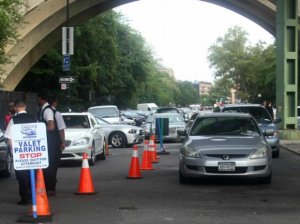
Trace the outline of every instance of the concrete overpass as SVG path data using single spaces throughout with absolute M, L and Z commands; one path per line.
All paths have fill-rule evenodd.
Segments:
M 27 0 L 28 9 L 24 9 L 24 18 L 25 22 L 22 28 L 19 29 L 20 37 L 20 41 L 16 44 L 7 48 L 7 54 L 11 56 L 12 63 L 4 67 L 6 73 L 0 80 L 4 90 L 13 91 L 18 84 L 29 70 L 40 58 L 44 54 L 61 38 L 61 27 L 65 25 L 66 19 L 66 0 Z M 276 6 L 273 1 L 261 0 L 245 0 L 241 1 L 233 0 L 202 0 L 204 1 L 219 5 L 227 8 L 247 17 L 260 25 L 275 36 L 276 27 L 275 20 L 275 14 Z M 70 0 L 70 24 L 74 26 L 78 25 L 99 14 L 107 10 L 118 6 L 124 4 L 135 1 L 136 0 Z
M 199 0 L 224 7 L 236 12 L 250 19 L 265 29 L 273 35 L 276 36 L 278 49 L 277 56 L 278 59 L 277 64 L 277 78 L 279 85 L 277 88 L 277 105 L 279 105 L 279 113 L 283 113 L 283 118 L 288 121 L 287 128 L 290 122 L 292 128 L 297 124 L 296 117 L 296 108 L 298 100 L 298 51 L 299 15 L 298 4 L 299 0 Z M 20 41 L 12 46 L 8 46 L 6 50 L 7 54 L 11 56 L 12 63 L 3 67 L 6 73 L 0 79 L 0 84 L 3 90 L 13 91 L 32 66 L 56 43 L 61 39 L 61 27 L 65 26 L 66 18 L 66 0 L 26 0 L 28 8 L 24 8 L 24 16 L 25 24 L 19 29 L 20 37 Z M 133 2 L 138 0 L 69 0 L 70 5 L 69 26 L 76 26 L 101 13 L 109 9 L 128 3 Z M 286 52 L 285 43 L 287 42 L 294 42 L 290 48 L 294 45 L 297 49 L 293 52 Z M 286 78 L 288 70 L 289 68 L 291 74 Z M 294 14 L 294 18 L 289 18 Z M 285 25 L 291 23 L 291 25 Z

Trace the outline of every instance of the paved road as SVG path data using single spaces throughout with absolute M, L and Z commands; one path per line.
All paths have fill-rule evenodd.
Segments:
M 187 185 L 180 185 L 178 181 L 178 144 L 166 145 L 170 155 L 161 156 L 160 162 L 154 166 L 155 170 L 142 172 L 144 179 L 134 180 L 127 179 L 132 149 L 110 149 L 111 154 L 106 161 L 99 161 L 91 168 L 95 189 L 99 192 L 93 196 L 76 196 L 72 194 L 77 188 L 81 168 L 81 164 L 61 167 L 59 171 L 58 191 L 56 196 L 49 198 L 49 205 L 54 215 L 52 223 L 59 224 L 91 224 L 98 223 L 121 224 L 180 224 L 185 223 L 194 224 L 226 224 L 251 224 L 264 224 L 268 223 L 277 224 L 300 224 L 300 158 L 283 149 L 279 159 L 274 160 L 273 181 L 272 185 L 260 185 L 253 181 L 217 180 L 196 181 Z M 17 218 L 28 212 L 30 208 L 16 205 L 17 197 L 17 182 L 14 178 L 0 179 L 0 198 L 1 223 L 14 223 Z

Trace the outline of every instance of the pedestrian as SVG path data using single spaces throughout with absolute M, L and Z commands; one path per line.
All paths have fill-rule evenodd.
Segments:
M 44 168 L 45 183 L 48 196 L 54 196 L 56 193 L 56 182 L 57 184 L 56 176 L 56 172 L 58 164 L 57 163 L 58 158 L 61 154 L 61 148 L 60 150 L 61 144 L 60 136 L 55 120 L 55 113 L 51 106 L 48 102 L 47 94 L 38 94 L 38 103 L 41 108 L 38 114 L 38 120 L 45 123 L 46 127 L 47 135 L 48 153 L 49 165 L 45 170 Z
M 16 112 L 14 101 L 13 103 L 13 101 L 9 103 L 8 108 L 8 114 L 5 115 L 4 122 L 4 129 L 5 131 L 9 122 L 13 115 L 14 116 Z
M 54 116 L 57 130 L 58 130 L 60 139 L 60 146 L 57 151 L 56 158 L 55 156 L 56 162 L 56 169 L 55 173 L 56 183 L 57 181 L 57 177 L 56 179 L 57 171 L 57 170 L 59 166 L 62 151 L 65 149 L 65 131 L 64 131 L 66 127 L 64 120 L 61 114 L 57 109 L 57 106 L 58 102 L 56 97 L 54 96 L 49 96 L 49 97 L 48 101 L 52 108 L 54 112 Z
M 17 100 L 14 105 L 16 109 L 17 114 L 13 116 L 12 117 L 9 122 L 6 130 L 5 135 L 8 139 L 10 149 L 12 149 L 12 140 L 11 142 L 12 134 L 12 125 L 15 124 L 31 123 L 35 123 L 38 121 L 37 120 L 35 116 L 27 113 L 26 110 L 26 105 L 24 101 L 20 100 Z M 30 171 L 28 170 L 15 170 L 16 177 L 18 181 L 19 185 L 19 194 L 21 198 L 21 200 L 17 202 L 17 204 L 22 205 L 26 205 L 31 203 L 30 182 Z

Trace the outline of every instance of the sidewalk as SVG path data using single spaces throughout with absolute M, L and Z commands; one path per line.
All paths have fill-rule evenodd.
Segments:
M 280 140 L 280 146 L 291 152 L 295 154 L 300 155 L 300 140 Z

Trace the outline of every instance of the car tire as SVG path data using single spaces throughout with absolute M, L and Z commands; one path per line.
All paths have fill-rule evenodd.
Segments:
M 106 150 L 107 144 L 105 140 L 103 142 L 103 152 L 100 154 L 99 159 L 102 160 L 106 160 L 106 152 L 107 154 Z
M 275 158 L 279 158 L 280 152 L 280 150 L 278 150 L 273 152 L 272 153 L 272 157 Z
M 13 166 L 13 162 L 11 154 L 8 151 L 7 156 L 6 162 L 6 166 L 5 170 L 1 171 L 0 173 L 0 177 L 5 178 L 7 178 L 11 176 Z
M 89 161 L 89 165 L 92 166 L 94 166 L 96 161 L 95 148 L 95 143 L 93 142 L 92 146 L 91 153 Z
M 179 172 L 179 183 L 182 184 L 188 184 L 190 182 L 190 178 L 183 175 L 182 175 L 180 171 Z
M 115 132 L 110 135 L 110 142 L 112 146 L 112 147 L 117 148 L 122 148 L 126 146 L 127 145 L 127 141 L 125 135 L 121 132 Z
M 261 178 L 259 178 L 259 183 L 262 184 L 271 184 L 272 182 L 272 174 L 269 175 L 269 176 Z

